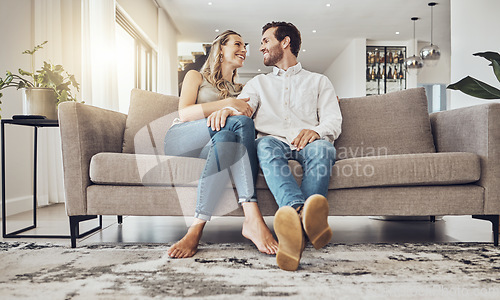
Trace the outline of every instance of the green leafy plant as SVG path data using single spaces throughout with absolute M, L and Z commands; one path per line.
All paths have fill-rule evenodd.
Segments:
M 474 78 L 470 76 L 468 76 L 453 84 L 448 85 L 448 89 L 460 90 L 464 93 L 478 98 L 485 99 L 500 99 L 500 90 L 492 86 Z M 490 66 L 492 66 L 495 76 L 500 83 L 500 54 L 495 52 L 482 52 L 473 54 L 475 56 L 483 57 L 484 58 L 491 62 Z
M 44 41 L 44 42 L 36 46 L 31 50 L 27 50 L 21 53 L 31 55 L 31 73 L 21 69 L 18 70 L 19 74 L 15 74 L 7 70 L 5 78 L 0 78 L 0 90 L 11 87 L 15 87 L 17 89 L 34 87 L 49 88 L 53 89 L 56 95 L 58 101 L 55 104 L 57 105 L 62 102 L 67 101 L 77 101 L 76 97 L 73 96 L 71 92 L 71 87 L 74 87 L 79 92 L 79 85 L 75 79 L 75 76 L 66 72 L 61 65 L 54 65 L 45 61 L 42 68 L 35 71 L 34 62 L 34 56 L 37 51 L 43 48 L 43 46 L 49 41 Z M 0 98 L 4 95 L 0 92 Z

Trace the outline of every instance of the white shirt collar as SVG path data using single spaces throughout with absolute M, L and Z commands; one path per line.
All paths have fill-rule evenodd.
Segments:
M 300 62 L 295 65 L 291 67 L 288 68 L 287 71 L 286 71 L 275 66 L 273 69 L 273 74 L 276 76 L 281 76 L 285 74 L 289 74 L 294 75 L 300 72 L 302 69 L 301 63 Z

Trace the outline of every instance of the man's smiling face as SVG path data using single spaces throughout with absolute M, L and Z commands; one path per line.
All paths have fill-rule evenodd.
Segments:
M 266 30 L 262 36 L 260 51 L 264 54 L 264 65 L 269 66 L 273 66 L 277 64 L 284 56 L 284 52 L 281 46 L 281 43 L 277 40 L 275 36 L 275 32 L 278 28 L 270 28 Z

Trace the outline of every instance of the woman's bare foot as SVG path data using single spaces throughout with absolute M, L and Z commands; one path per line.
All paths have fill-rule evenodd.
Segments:
M 202 235 L 203 229 L 205 225 L 205 222 L 195 222 L 189 228 L 185 236 L 179 241 L 170 247 L 167 251 L 168 255 L 173 258 L 188 258 L 194 256 L 198 249 L 198 245 Z
M 277 253 L 278 249 L 278 242 L 274 238 L 271 232 L 264 221 L 264 220 L 256 203 L 252 202 L 242 204 L 245 215 L 245 219 L 242 230 L 242 235 L 253 242 L 260 252 L 272 255 Z

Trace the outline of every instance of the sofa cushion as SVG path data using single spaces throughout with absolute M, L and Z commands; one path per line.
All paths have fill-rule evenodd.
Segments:
M 93 184 L 114 185 L 128 185 L 167 186 L 175 185 L 188 186 L 198 186 L 198 180 L 201 176 L 206 160 L 198 158 L 182 157 L 159 155 L 133 154 L 116 153 L 98 153 L 92 157 L 90 165 L 90 178 Z M 302 174 L 302 169 L 299 163 L 295 161 L 290 161 L 289 164 L 294 175 L 300 185 Z M 257 181 L 256 187 L 267 188 L 264 177 L 260 171 Z
M 115 153 L 98 153 L 92 157 L 90 165 L 90 178 L 92 182 L 96 184 L 117 185 L 135 185 L 168 186 L 173 185 L 192 186 L 196 186 L 205 164 L 205 160 L 197 158 L 167 156 L 161 155 L 133 154 Z
M 471 183 L 480 179 L 480 159 L 478 155 L 473 153 L 454 152 L 452 153 L 431 153 L 415 154 L 393 155 L 373 157 L 352 158 L 338 161 L 334 166 L 329 188 L 334 189 L 369 187 L 406 186 L 425 185 L 446 185 Z
M 425 185 L 444 185 L 472 183 L 478 180 L 480 176 L 480 164 L 478 155 L 471 153 L 427 153 L 423 154 L 414 154 L 356 158 L 341 160 L 334 165 L 330 182 L 329 189 L 337 189 L 367 187 L 406 186 Z M 205 159 L 156 155 L 109 153 L 100 153 L 93 156 L 90 165 L 90 178 L 94 184 L 117 185 L 177 186 L 197 186 L 205 163 Z M 288 161 L 291 171 L 300 185 L 302 177 L 302 169 L 298 161 Z M 269 189 L 263 176 L 260 172 L 256 184 L 257 189 Z
M 138 89 L 131 90 L 131 98 L 124 136 L 122 153 L 129 153 L 156 154 L 164 154 L 163 146 L 164 136 L 175 118 L 178 117 L 178 96 L 170 96 Z
M 335 142 L 338 160 L 356 157 L 420 153 L 431 153 L 436 152 L 432 136 L 425 92 L 425 88 L 416 88 L 380 95 L 356 98 L 340 99 L 340 106 L 343 117 L 342 133 Z

